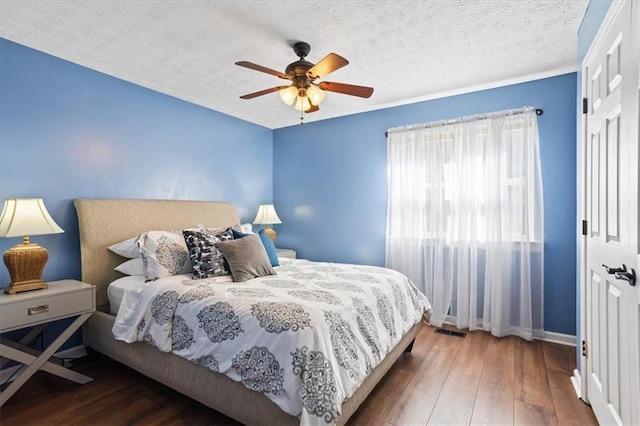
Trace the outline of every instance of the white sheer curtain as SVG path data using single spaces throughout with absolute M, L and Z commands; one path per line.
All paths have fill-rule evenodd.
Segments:
M 528 108 L 389 130 L 388 137 L 389 190 L 386 244 L 386 266 L 404 273 L 427 295 L 433 306 L 432 324 L 439 326 L 444 322 L 451 322 L 459 328 L 486 329 L 496 336 L 516 335 L 529 340 L 543 335 L 543 200 L 536 109 Z

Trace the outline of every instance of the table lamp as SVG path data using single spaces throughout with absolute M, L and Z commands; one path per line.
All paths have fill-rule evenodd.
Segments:
M 5 292 L 11 294 L 32 290 L 48 288 L 47 284 L 41 279 L 43 270 L 48 258 L 47 250 L 35 243 L 30 242 L 29 235 L 44 235 L 64 232 L 50 216 L 41 198 L 29 198 L 27 199 L 7 199 L 4 204 L 3 210 L 0 216 L 0 237 L 23 237 L 23 242 L 5 251 L 3 258 L 11 278 L 11 284 L 5 288 Z
M 277 214 L 273 205 L 274 204 L 265 204 L 259 206 L 258 212 L 253 222 L 255 224 L 260 224 L 264 225 L 264 231 L 275 244 L 277 234 L 275 230 L 268 226 L 274 224 L 280 224 L 282 223 Z

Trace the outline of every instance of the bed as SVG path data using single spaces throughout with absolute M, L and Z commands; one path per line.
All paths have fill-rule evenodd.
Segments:
M 146 231 L 185 229 L 201 223 L 211 227 L 226 227 L 239 224 L 239 218 L 234 204 L 223 202 L 167 200 L 103 199 L 78 199 L 74 202 L 78 215 L 82 272 L 82 281 L 96 286 L 96 312 L 83 327 L 84 342 L 86 346 L 119 362 L 242 423 L 252 425 L 296 425 L 301 423 L 301 419 L 284 411 L 263 393 L 250 390 L 244 384 L 222 374 L 212 372 L 171 352 L 163 352 L 144 342 L 126 343 L 115 339 L 112 332 L 116 317 L 111 314 L 107 293 L 108 285 L 123 275 L 113 269 L 123 262 L 123 258 L 108 250 L 109 246 Z M 332 418 L 330 423 L 344 425 L 393 364 L 405 351 L 410 349 L 422 323 L 419 319 L 407 331 L 381 361 L 370 370 L 352 395 L 342 402 L 337 418 Z

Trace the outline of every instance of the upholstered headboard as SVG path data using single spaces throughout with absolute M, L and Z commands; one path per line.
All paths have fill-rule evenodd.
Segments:
M 110 283 L 123 275 L 113 269 L 126 259 L 108 250 L 109 246 L 150 230 L 177 230 L 192 227 L 201 224 L 211 227 L 224 227 L 239 224 L 239 218 L 235 207 L 232 203 L 220 202 L 167 200 L 113 199 L 76 199 L 74 203 L 78 214 L 82 272 L 82 281 L 96 286 L 97 309 L 109 313 L 109 304 L 107 296 L 107 288 Z

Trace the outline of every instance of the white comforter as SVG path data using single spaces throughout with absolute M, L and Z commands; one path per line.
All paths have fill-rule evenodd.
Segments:
M 352 394 L 370 372 L 412 326 L 422 319 L 428 321 L 431 311 L 430 303 L 405 276 L 392 270 L 377 267 L 292 260 L 275 269 L 278 275 L 253 279 L 244 283 L 218 282 L 209 279 L 193 280 L 180 276 L 164 278 L 124 296 L 123 307 L 119 310 L 113 330 L 115 338 L 126 342 L 144 341 L 165 352 L 170 351 L 206 368 L 226 375 L 253 390 L 263 393 L 284 411 L 300 418 L 303 425 L 334 424 L 342 402 Z

